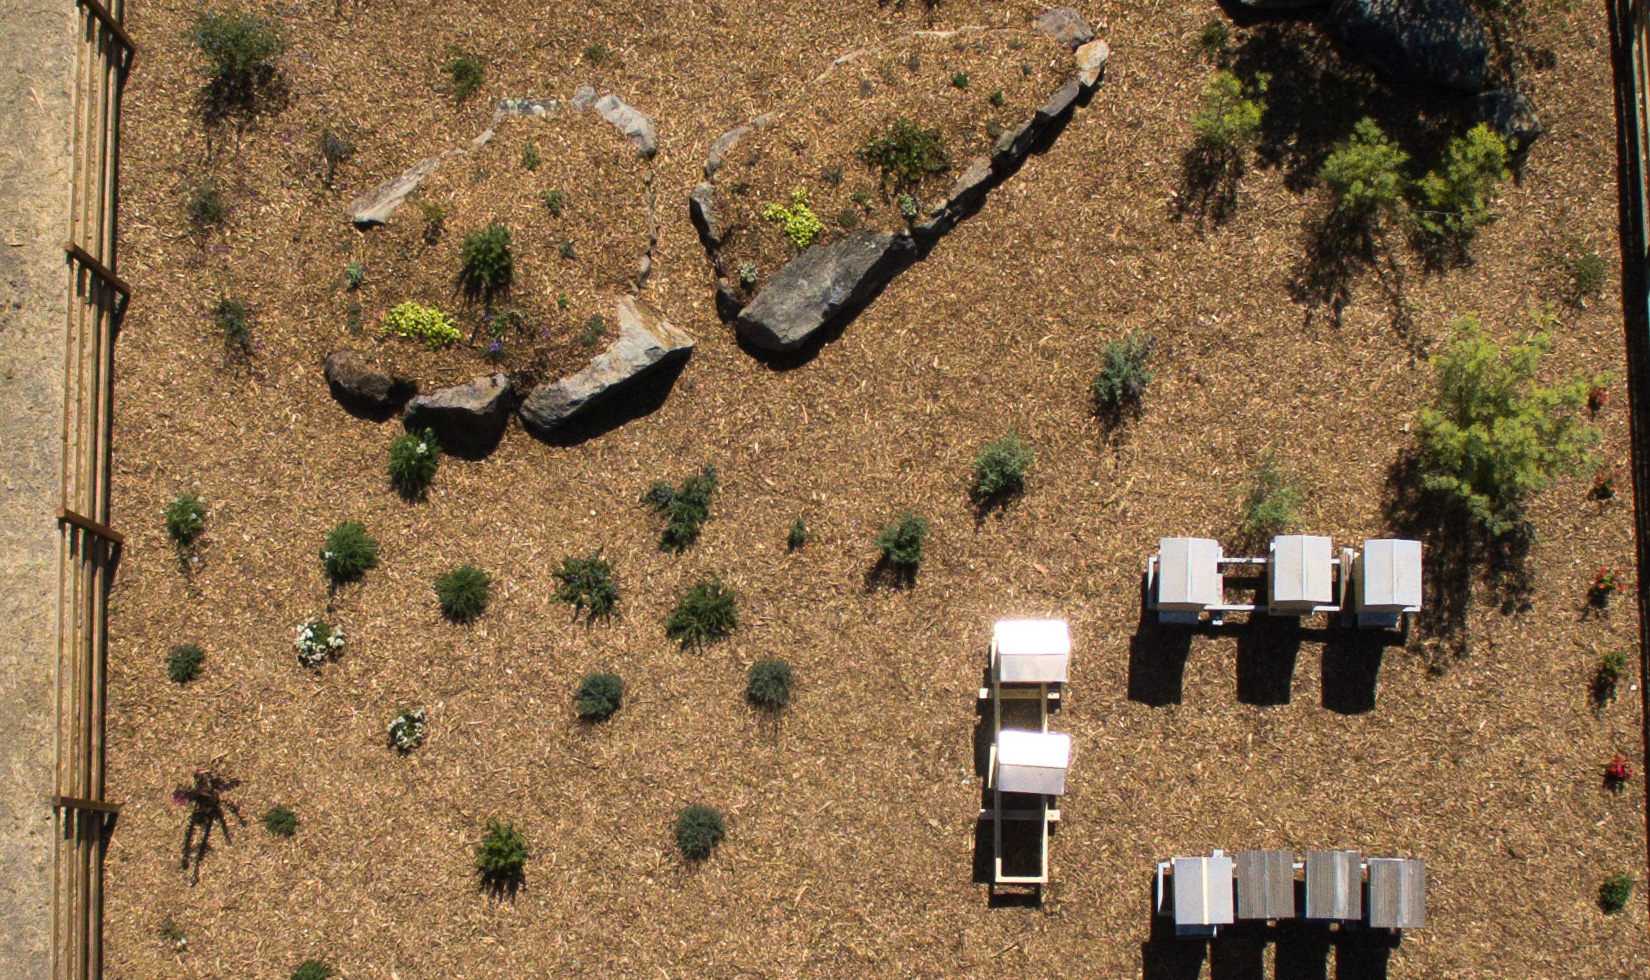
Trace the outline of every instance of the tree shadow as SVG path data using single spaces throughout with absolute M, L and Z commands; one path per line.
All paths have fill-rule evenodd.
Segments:
M 1407 300 L 1405 270 L 1395 260 L 1385 225 L 1379 218 L 1350 215 L 1330 206 L 1317 218 L 1309 220 L 1303 229 L 1301 254 L 1287 284 L 1291 300 L 1307 308 L 1309 316 L 1326 309 L 1332 326 L 1339 327 L 1343 311 L 1352 300 L 1354 284 L 1367 273 L 1374 273 L 1377 287 L 1389 305 L 1394 329 L 1407 340 L 1414 337 L 1414 316 Z
M 1300 618 L 1264 615 L 1257 612 L 1237 632 L 1237 699 L 1243 703 L 1258 706 L 1274 706 L 1288 704 L 1291 699 L 1292 678 L 1303 636 L 1303 629 Z
M 1212 228 L 1220 228 L 1236 210 L 1239 183 L 1246 170 L 1242 153 L 1227 149 L 1216 149 L 1195 144 L 1183 153 L 1180 182 L 1177 190 L 1173 216 L 1175 220 L 1192 219 L 1200 229 L 1206 224 Z
M 193 772 L 192 782 L 174 789 L 172 799 L 175 804 L 190 807 L 190 812 L 181 850 L 180 869 L 191 872 L 191 885 L 199 882 L 201 862 L 212 849 L 210 838 L 214 826 L 220 827 L 225 843 L 232 842 L 226 815 L 232 813 L 241 824 L 245 823 L 237 805 L 223 798 L 222 794 L 239 786 L 239 780 L 219 775 L 210 768 Z

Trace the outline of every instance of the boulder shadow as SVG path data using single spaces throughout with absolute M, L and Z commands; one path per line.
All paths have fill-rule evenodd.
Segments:
M 1293 674 L 1303 636 L 1303 628 L 1299 617 L 1269 616 L 1257 612 L 1237 631 L 1236 672 L 1237 699 L 1242 703 L 1259 706 L 1276 706 L 1290 703 Z
M 354 418 L 381 424 L 399 416 L 402 412 L 406 403 L 418 394 L 417 385 L 409 379 L 393 379 L 387 394 L 388 403 L 358 398 L 339 385 L 329 382 L 329 390 L 334 399 L 345 412 Z
M 659 363 L 649 370 L 607 390 L 602 395 L 588 403 L 576 414 L 549 432 L 541 433 L 528 426 L 522 426 L 535 438 L 548 445 L 563 447 L 577 446 L 606 434 L 626 424 L 651 414 L 663 406 L 690 359 L 689 355 Z

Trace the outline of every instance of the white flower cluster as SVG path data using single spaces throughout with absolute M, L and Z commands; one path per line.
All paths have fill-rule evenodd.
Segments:
M 392 720 L 388 728 L 389 741 L 393 747 L 403 752 L 407 752 L 417 747 L 423 740 L 426 728 L 425 722 L 426 712 L 420 708 L 403 711 Z
M 300 663 L 308 667 L 317 667 L 344 645 L 345 637 L 341 627 L 332 626 L 316 618 L 311 617 L 298 628 L 295 646 Z

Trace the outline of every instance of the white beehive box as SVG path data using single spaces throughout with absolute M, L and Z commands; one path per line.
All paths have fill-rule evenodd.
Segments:
M 995 623 L 993 642 L 994 661 L 999 681 L 1003 683 L 1064 683 L 1067 679 L 1071 644 L 1068 626 L 1064 620 L 1000 620 Z
M 1362 553 L 1356 561 L 1355 605 L 1358 612 L 1394 614 L 1419 612 L 1422 600 L 1422 549 L 1419 541 L 1396 539 L 1372 539 L 1364 541 Z
M 1160 610 L 1197 612 L 1221 604 L 1224 597 L 1219 562 L 1222 556 L 1220 545 L 1212 539 L 1178 537 L 1160 539 L 1158 564 L 1156 574 L 1157 605 Z
M 1207 857 L 1178 857 L 1173 861 L 1174 909 L 1176 926 L 1197 928 L 1231 924 L 1234 920 L 1234 882 L 1232 857 L 1218 853 Z
M 998 733 L 995 757 L 995 785 L 999 791 L 1051 795 L 1063 795 L 1071 753 L 1070 738 L 1067 734 L 1023 731 L 1006 729 Z
M 1310 614 L 1314 607 L 1329 605 L 1334 602 L 1332 549 L 1330 537 L 1309 535 L 1287 535 L 1273 538 L 1269 551 L 1268 568 L 1269 587 L 1268 600 L 1269 612 L 1296 615 Z

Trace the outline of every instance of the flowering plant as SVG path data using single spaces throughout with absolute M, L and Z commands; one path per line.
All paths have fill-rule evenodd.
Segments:
M 1605 387 L 1598 385 L 1592 385 L 1589 389 L 1586 402 L 1589 412 L 1595 414 L 1608 402 L 1609 392 Z
M 342 629 L 312 617 L 298 628 L 295 646 L 299 662 L 306 667 L 317 667 L 330 657 L 345 644 L 345 637 Z
M 422 742 L 426 729 L 426 712 L 421 708 L 416 709 L 403 709 L 388 725 L 388 741 L 391 746 L 404 753 L 413 750 Z
M 1616 786 L 1632 778 L 1632 769 L 1626 757 L 1620 753 L 1616 753 L 1611 762 L 1605 767 L 1605 778 L 1607 783 Z

